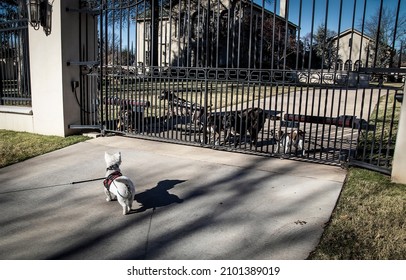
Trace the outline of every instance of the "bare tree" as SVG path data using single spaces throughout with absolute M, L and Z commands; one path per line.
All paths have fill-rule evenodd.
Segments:
M 334 31 L 327 29 L 323 23 L 317 29 L 313 36 L 314 41 L 314 45 L 313 49 L 314 49 L 316 54 L 321 61 L 321 67 L 331 69 L 335 68 L 336 63 L 339 58 L 337 45 L 331 39 L 338 34 Z
M 375 67 L 393 67 L 396 54 L 397 54 L 396 48 L 401 46 L 396 44 L 406 39 L 406 18 L 404 14 L 399 14 L 398 17 L 393 15 L 397 15 L 396 10 L 393 10 L 383 7 L 381 12 L 379 8 L 374 14 L 365 21 L 364 33 L 375 40 L 365 48 L 370 53 L 368 58 L 371 64 Z

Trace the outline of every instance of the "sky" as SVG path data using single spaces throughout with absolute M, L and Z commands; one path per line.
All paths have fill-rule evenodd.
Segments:
M 328 28 L 336 33 L 341 32 L 353 27 L 361 32 L 362 20 L 365 7 L 365 18 L 368 19 L 379 10 L 382 1 L 383 7 L 395 13 L 399 1 L 400 1 L 400 16 L 406 17 L 406 0 L 287 0 L 289 3 L 288 20 L 300 27 L 300 38 L 304 37 L 314 29 L 314 33 L 320 25 L 327 24 Z M 276 14 L 279 14 L 279 6 L 280 0 L 254 0 L 255 3 L 261 6 L 264 5 L 269 11 L 274 12 L 276 3 Z M 131 36 L 130 41 L 135 41 L 134 34 L 135 36 L 134 26 L 131 26 Z M 126 45 L 125 39 L 124 44 Z
M 311 32 L 313 26 L 315 32 L 318 26 L 327 23 L 327 28 L 337 32 L 341 32 L 353 27 L 356 29 L 361 30 L 362 19 L 365 7 L 366 7 L 365 12 L 366 18 L 370 18 L 372 14 L 375 14 L 381 5 L 381 0 L 289 0 L 289 20 L 299 26 L 299 15 L 301 10 L 301 17 L 300 25 L 301 29 L 300 34 L 301 37 Z M 395 13 L 398 5 L 398 0 L 382 0 L 383 6 L 385 8 L 391 10 Z M 400 0 L 400 14 L 406 15 L 406 0 Z M 273 1 L 277 1 L 277 14 L 279 14 L 279 0 L 270 0 Z M 272 6 L 271 10 L 274 10 L 274 2 L 270 5 Z M 342 2 L 341 17 L 340 16 L 340 6 Z M 314 23 L 312 24 L 314 18 Z

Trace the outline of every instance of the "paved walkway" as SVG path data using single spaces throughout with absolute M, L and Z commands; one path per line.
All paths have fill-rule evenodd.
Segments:
M 317 244 L 334 208 L 345 178 L 345 171 L 338 167 L 226 152 L 187 146 L 121 137 L 104 137 L 90 140 L 4 168 L 0 170 L 0 259 L 216 259 L 305 259 Z M 122 172 L 135 182 L 140 209 L 124 217 L 119 202 L 106 202 L 101 181 L 76 184 L 68 183 L 104 176 L 105 168 L 104 151 L 122 153 Z

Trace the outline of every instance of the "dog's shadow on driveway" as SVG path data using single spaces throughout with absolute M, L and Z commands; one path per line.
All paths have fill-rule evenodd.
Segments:
M 173 203 L 182 203 L 184 199 L 181 199 L 177 196 L 168 192 L 168 190 L 172 189 L 178 184 L 185 182 L 185 180 L 163 180 L 158 183 L 154 188 L 147 190 L 141 193 L 135 195 L 135 199 L 138 203 L 142 204 L 141 208 L 136 209 L 131 212 L 137 213 L 146 211 L 148 209 L 155 209 L 155 208 L 169 205 Z

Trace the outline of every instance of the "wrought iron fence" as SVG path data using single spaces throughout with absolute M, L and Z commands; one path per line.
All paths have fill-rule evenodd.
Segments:
M 29 68 L 28 37 L 28 20 L 23 18 L 17 19 L 19 14 L 18 6 L 6 8 L 1 5 L 0 36 L 1 45 L 0 50 L 0 105 L 19 106 L 31 106 L 31 96 Z M 16 15 L 11 11 L 16 10 Z M 16 19 L 10 18 L 10 16 L 14 16 Z
M 91 1 L 87 0 L 75 11 L 95 19 L 97 31 L 97 63 L 90 74 L 85 71 L 83 84 L 91 83 L 92 94 L 82 88 L 82 98 L 90 98 L 93 110 L 82 110 L 84 114 L 93 113 L 92 120 L 99 124 L 103 131 L 209 147 L 267 155 L 289 157 L 334 164 L 364 164 L 385 172 L 390 170 L 397 129 L 400 98 L 403 94 L 406 32 L 405 3 L 399 0 L 366 1 L 292 0 L 271 1 L 227 0 L 117 0 Z

